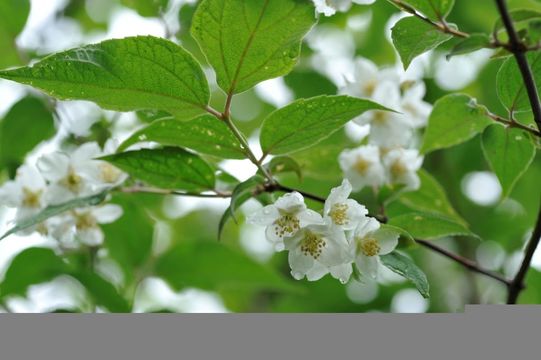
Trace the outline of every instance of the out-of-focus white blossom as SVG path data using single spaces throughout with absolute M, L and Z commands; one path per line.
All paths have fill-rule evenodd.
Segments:
M 382 228 L 379 222 L 373 218 L 368 218 L 356 228 L 350 241 L 350 248 L 355 258 L 355 264 L 362 275 L 373 279 L 377 278 L 379 263 L 379 256 L 388 254 L 394 250 L 398 243 L 399 234 Z
M 348 180 L 345 178 L 340 186 L 332 189 L 324 205 L 324 217 L 334 225 L 346 230 L 351 230 L 355 228 L 359 222 L 363 220 L 368 213 L 367 208 L 356 201 L 348 198 L 352 190 L 352 186 Z
M 334 15 L 337 11 L 344 12 L 349 10 L 353 3 L 357 4 L 366 5 L 371 4 L 375 2 L 375 0 L 313 0 L 316 7 L 316 12 L 322 13 L 326 16 L 330 16 Z
M 405 185 L 405 188 L 409 190 L 414 190 L 419 188 L 420 184 L 420 180 L 417 172 L 423 164 L 423 158 L 416 149 L 400 149 L 389 150 L 383 157 L 383 162 L 386 172 L 387 181 L 391 184 L 398 184 Z
M 348 179 L 352 186 L 353 190 L 358 191 L 367 186 L 373 186 L 377 187 L 382 186 L 385 182 L 385 172 L 380 159 L 380 150 L 377 146 L 371 145 L 367 145 L 352 149 L 344 150 L 339 156 L 339 163 L 341 168 L 344 173 L 346 179 Z
M 378 66 L 368 59 L 362 58 L 356 58 L 354 68 L 353 79 L 347 80 L 347 84 L 341 89 L 341 93 L 361 98 L 372 98 L 380 85 L 387 82 L 398 84 L 400 79 L 398 68 L 394 67 L 379 69 Z
M 264 207 L 248 217 L 247 221 L 252 224 L 266 226 L 266 236 L 269 241 L 279 248 L 283 247 L 283 243 L 284 237 L 294 235 L 302 228 L 311 224 L 321 224 L 323 221 L 321 215 L 314 211 L 307 208 L 302 195 L 297 192 L 293 192 L 284 195 L 278 199 L 275 203 Z
M 402 97 L 400 103 L 400 111 L 408 117 L 415 128 L 425 127 L 427 124 L 429 116 L 432 110 L 432 105 L 423 100 L 426 92 L 426 88 L 424 83 L 420 81 L 416 82 L 407 82 L 402 84 L 402 90 L 403 88 Z

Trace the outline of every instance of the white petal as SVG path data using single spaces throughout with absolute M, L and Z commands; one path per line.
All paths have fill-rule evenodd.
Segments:
M 296 279 L 301 279 L 314 265 L 314 259 L 310 256 L 305 255 L 301 252 L 296 250 L 289 251 L 288 258 L 289 264 L 291 268 L 291 272 Z
M 371 218 L 367 217 L 361 222 L 355 230 L 354 235 L 357 238 L 362 238 L 366 237 L 366 235 L 371 233 L 379 229 L 380 227 L 380 223 L 375 218 Z
M 52 184 L 54 185 L 49 186 L 45 194 L 44 195 L 46 203 L 53 205 L 60 204 L 75 198 L 75 194 L 74 194 L 66 188 L 62 186 L 57 184 Z
M 104 239 L 104 235 L 100 227 L 93 227 L 95 228 L 85 229 L 87 230 L 78 231 L 76 236 L 81 242 L 82 243 L 88 246 L 98 246 L 102 244 Z
M 355 264 L 356 264 L 359 271 L 362 275 L 372 279 L 376 279 L 378 272 L 378 256 L 374 256 L 368 257 L 363 254 L 359 254 L 355 260 Z
M 356 201 L 352 199 L 348 199 L 346 202 L 347 208 L 346 215 L 348 219 L 348 223 L 342 227 L 345 230 L 351 230 L 355 229 L 360 222 L 365 218 L 368 213 L 366 207 L 360 204 Z
M 115 221 L 121 217 L 123 213 L 122 207 L 112 204 L 108 204 L 106 205 L 94 208 L 91 212 L 93 216 L 99 224 L 106 224 L 111 223 Z
M 38 160 L 37 165 L 38 169 L 46 180 L 55 182 L 60 180 L 64 178 L 68 173 L 69 168 L 70 164 L 70 158 L 65 154 L 59 152 L 41 156 Z
M 348 264 L 344 264 L 336 266 L 330 268 L 330 272 L 333 277 L 337 279 L 343 284 L 347 283 L 349 280 L 352 273 L 352 267 L 351 263 L 346 263 Z
M 296 192 L 291 192 L 293 193 L 288 193 L 278 198 L 274 205 L 280 210 L 290 213 L 296 213 L 301 211 L 306 208 L 303 197 L 300 193 Z
M 23 165 L 17 171 L 17 182 L 18 180 L 23 187 L 35 191 L 43 190 L 46 186 L 45 181 L 42 176 L 40 172 L 33 166 Z
M 328 273 L 329 273 L 329 268 L 325 266 L 318 262 L 315 262 L 310 270 L 309 269 L 306 273 L 307 280 L 311 281 L 315 281 L 319 280 Z
M 347 179 L 343 179 L 342 184 L 339 186 L 332 189 L 326 201 L 325 200 L 324 212 L 326 215 L 330 211 L 333 205 L 339 203 L 345 203 L 347 199 L 351 193 L 352 189 L 352 185 Z
M 322 224 L 323 220 L 322 216 L 318 213 L 310 209 L 306 209 L 306 210 L 299 212 L 296 216 L 298 219 L 300 223 L 300 227 L 302 228 L 312 224 Z
M 4 205 L 10 207 L 17 207 L 21 205 L 22 197 L 23 199 L 23 194 L 21 186 L 17 182 L 13 181 L 7 181 L 0 189 L 0 205 Z
M 382 228 L 374 233 L 374 237 L 377 241 L 380 247 L 379 255 L 385 255 L 391 252 L 395 249 L 398 244 L 399 234 L 384 228 Z
M 273 244 L 278 245 L 284 241 L 283 237 L 278 235 L 278 231 L 279 231 L 278 227 L 276 225 L 272 224 L 272 225 L 267 226 L 265 230 L 266 239 Z
M 263 207 L 247 217 L 247 222 L 251 224 L 263 226 L 267 226 L 272 224 L 280 217 L 280 213 L 275 205 L 268 205 Z
M 101 156 L 101 150 L 99 146 L 96 142 L 89 142 L 91 143 L 86 143 L 82 145 L 78 148 L 72 153 L 71 157 L 73 164 L 79 164 L 86 161 L 94 159 Z

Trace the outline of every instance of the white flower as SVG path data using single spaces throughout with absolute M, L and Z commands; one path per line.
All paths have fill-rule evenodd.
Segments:
M 362 98 L 372 98 L 377 88 L 382 84 L 386 82 L 394 83 L 398 87 L 400 77 L 397 68 L 393 67 L 381 69 L 370 60 L 363 58 L 357 58 L 355 61 L 353 77 L 353 81 L 347 81 L 346 86 L 341 89 L 341 93 L 344 94 Z
M 284 195 L 278 199 L 273 205 L 268 205 L 264 207 L 248 217 L 247 221 L 252 224 L 266 226 L 266 236 L 269 241 L 279 247 L 283 246 L 283 240 L 285 236 L 292 236 L 300 229 L 310 224 L 315 224 L 323 222 L 321 215 L 314 211 L 307 208 L 304 202 L 303 196 L 297 192 L 293 192 Z
M 87 172 L 93 181 L 95 186 L 98 190 L 102 190 L 122 184 L 129 176 L 113 165 L 105 161 L 94 160 L 94 166 L 87 167 Z M 98 156 L 103 156 L 115 153 L 118 146 L 118 144 L 114 139 L 110 139 L 105 143 L 103 152 Z
M 372 4 L 376 0 L 313 0 L 316 7 L 316 12 L 322 13 L 326 16 L 334 15 L 338 11 L 345 12 L 351 7 L 352 3 L 361 4 L 365 5 Z
M 324 209 L 324 215 L 332 224 L 341 228 L 344 230 L 351 230 L 355 228 L 359 222 L 363 220 L 368 213 L 367 209 L 356 201 L 348 198 L 352 190 L 352 186 L 348 180 L 344 179 L 341 185 L 332 189 L 329 196 L 325 202 Z
M 294 235 L 284 239 L 285 248 L 289 251 L 288 258 L 291 269 L 291 273 L 294 278 L 299 280 L 306 276 L 309 281 L 314 281 L 319 279 L 330 272 L 332 276 L 338 279 L 343 283 L 347 282 L 352 272 L 351 263 L 353 259 L 349 250 L 349 246 L 344 233 L 341 229 L 328 223 L 320 225 L 310 225 L 301 229 Z
M 394 149 L 387 152 L 383 158 L 383 163 L 386 170 L 386 174 L 389 184 L 400 184 L 405 185 L 406 189 L 413 190 L 418 189 L 420 185 L 420 180 L 417 172 L 423 164 L 423 158 L 416 149 L 400 149 Z
M 403 92 L 401 102 L 401 111 L 408 117 L 415 128 L 427 126 L 428 118 L 432 110 L 432 105 L 424 101 L 423 101 L 426 91 L 425 83 L 421 82 L 407 82 L 403 84 L 404 91 Z
M 355 230 L 353 234 L 353 238 L 350 243 L 350 247 L 355 257 L 355 263 L 360 273 L 373 279 L 377 278 L 379 262 L 379 255 L 385 255 L 393 251 L 396 247 L 398 243 L 399 234 L 380 227 L 380 223 L 375 218 L 367 218 L 365 222 L 361 223 Z
M 406 115 L 390 111 L 375 110 L 369 111 L 354 119 L 355 122 L 361 125 L 370 124 L 369 143 L 384 147 L 405 146 L 412 139 L 413 131 L 413 125 Z M 379 85 L 375 90 L 373 97 L 374 101 L 392 110 L 400 111 L 401 107 L 401 97 L 400 90 L 397 84 L 388 81 Z
M 374 186 L 378 187 L 384 184 L 385 180 L 385 172 L 380 157 L 380 150 L 377 146 L 367 145 L 355 149 L 345 150 L 339 155 L 339 164 L 345 176 L 350 182 L 354 190 L 357 191 L 361 190 L 364 186 Z
M 89 246 L 98 246 L 102 244 L 104 239 L 104 234 L 99 224 L 107 224 L 115 221 L 122 216 L 123 212 L 121 206 L 110 204 L 101 206 L 81 209 L 76 209 L 57 218 L 58 221 L 51 225 L 51 235 L 67 246 L 75 246 L 82 244 Z

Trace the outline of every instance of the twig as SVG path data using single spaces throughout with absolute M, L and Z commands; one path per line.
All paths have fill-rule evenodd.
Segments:
M 513 119 L 507 119 L 498 115 L 491 113 L 487 113 L 488 116 L 495 121 L 506 125 L 512 128 L 518 128 L 528 132 L 532 134 L 537 137 L 541 137 L 541 131 L 520 123 Z
M 482 268 L 475 262 L 471 260 L 455 254 L 434 244 L 434 243 L 425 240 L 418 239 L 414 240 L 421 245 L 450 259 L 460 264 L 471 271 L 481 274 L 485 275 L 500 282 L 509 287 L 512 282 L 499 274 Z

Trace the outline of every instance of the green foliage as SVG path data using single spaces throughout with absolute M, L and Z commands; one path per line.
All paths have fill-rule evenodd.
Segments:
M 531 9 L 518 9 L 516 10 L 512 10 L 509 15 L 515 24 L 519 24 L 522 22 L 530 21 L 531 20 L 541 18 L 541 12 Z M 493 33 L 497 34 L 500 30 L 501 31 L 505 29 L 503 21 L 500 17 L 495 23 L 493 29 Z
M 407 69 L 414 58 L 434 48 L 452 38 L 451 35 L 443 33 L 431 25 L 426 23 L 415 17 L 413 16 L 400 19 L 392 29 L 392 40 L 399 54 L 405 69 Z
M 443 20 L 448 16 L 454 6 L 455 0 L 404 0 L 403 2 L 411 6 L 416 9 L 416 10 L 430 19 L 435 21 L 439 21 Z
M 149 36 L 104 41 L 98 44 L 88 45 L 52 55 L 31 66 L 0 72 L 0 78 L 8 79 L 37 88 L 56 98 L 66 100 L 87 100 L 95 102 L 105 109 L 124 111 L 155 109 L 166 111 L 182 119 L 189 119 L 203 112 L 209 101 L 209 91 L 206 79 L 199 65 L 189 53 L 181 47 L 166 40 Z
M 0 3 L 0 49 L 2 49 L 2 56 L 0 56 L 0 68 L 4 68 L 10 66 L 17 65 L 21 62 L 15 42 L 16 37 L 23 29 L 30 11 L 30 0 L 2 0 Z
M 110 312 L 119 313 L 123 313 L 130 312 L 130 307 L 128 303 L 119 293 L 113 285 L 101 276 L 93 272 L 83 271 L 80 271 L 70 274 L 76 279 L 85 287 L 92 300 L 95 305 L 106 307 Z
M 499 99 L 503 104 L 511 113 L 525 111 L 530 111 L 530 107 L 528 95 L 521 76 L 521 73 L 514 57 L 510 57 L 504 62 L 499 71 L 497 77 L 497 86 Z M 526 56 L 531 68 L 536 84 L 541 83 L 541 52 L 529 52 Z
M 208 290 L 229 289 L 234 290 L 263 289 L 279 291 L 298 291 L 298 287 L 282 276 L 267 267 L 256 262 L 250 258 L 220 243 L 212 242 L 197 242 L 193 243 L 182 243 L 173 248 L 156 261 L 156 274 L 163 278 L 174 288 L 178 290 L 188 287 L 195 287 Z
M 481 33 L 476 34 L 472 34 L 467 38 L 461 41 L 454 46 L 446 57 L 448 60 L 454 56 L 461 55 L 469 53 L 485 48 L 490 48 L 491 44 L 490 39 L 488 35 Z
M 205 154 L 217 156 L 222 158 L 239 159 L 244 159 L 246 155 L 239 141 L 228 128 L 225 122 L 221 121 L 210 115 L 203 115 L 189 121 L 184 121 L 172 119 L 167 119 L 154 121 L 148 126 L 138 131 L 122 143 L 118 150 L 123 151 L 130 146 L 141 141 L 151 141 L 168 146 L 177 146 L 184 147 Z
M 126 6 L 130 7 L 136 10 L 141 16 L 150 17 L 155 17 L 160 15 L 160 13 L 165 12 L 169 3 L 169 0 L 121 0 L 121 3 Z
M 70 210 L 84 207 L 100 205 L 106 198 L 108 192 L 104 192 L 98 194 L 86 197 L 73 199 L 61 204 L 50 205 L 35 215 L 19 220 L 13 227 L 0 237 L 0 241 L 4 239 L 8 236 L 40 224 L 50 218 Z
M 342 95 L 343 96 L 321 96 L 309 99 L 300 99 L 272 113 L 265 119 L 261 129 L 260 141 L 264 154 L 288 154 L 314 145 L 328 137 L 341 128 L 350 120 L 369 110 L 385 110 L 385 108 L 371 101 Z
M 440 99 L 434 104 L 434 108 L 429 118 L 428 125 L 425 134 L 421 152 L 426 153 L 439 149 L 451 147 L 466 141 L 472 138 L 493 122 L 488 118 L 486 108 L 477 104 L 475 100 L 466 95 L 460 94 L 451 94 Z
M 303 176 L 301 165 L 300 167 L 299 163 L 292 158 L 287 156 L 279 156 L 271 159 L 271 160 L 266 166 L 270 173 L 276 175 L 281 173 L 294 172 L 301 181 Z
M 514 186 L 520 177 L 525 173 L 535 157 L 536 151 L 535 146 L 531 137 L 526 131 L 515 128 L 505 127 L 499 124 L 495 124 L 488 127 L 484 132 L 482 136 L 482 146 L 484 154 L 491 168 L 497 176 L 502 187 L 502 197 L 505 198 L 509 196 Z
M 390 219 L 389 224 L 403 229 L 416 239 L 431 240 L 449 236 L 458 236 L 456 235 L 478 237 L 474 234 L 462 224 L 441 216 L 427 213 L 407 213 L 402 215 L 397 216 Z
M 414 284 L 421 295 L 425 298 L 429 298 L 429 284 L 426 276 L 424 273 L 409 257 L 405 256 L 398 252 L 395 251 L 391 253 L 380 257 L 382 263 L 385 267 L 409 280 Z
M 26 97 L 15 104 L 0 123 L 0 168 L 4 167 L 8 167 L 11 174 L 14 174 L 16 169 L 22 164 L 26 155 L 36 146 L 43 141 L 52 137 L 55 133 L 54 119 L 52 113 L 42 100 L 34 97 Z M 19 135 L 24 133 L 23 138 Z
M 192 26 L 192 34 L 205 54 L 209 62 L 217 72 L 218 84 L 228 95 L 245 91 L 264 80 L 284 75 L 290 71 L 298 60 L 301 39 L 315 23 L 314 8 L 310 1 L 304 0 L 202 0 L 194 16 Z

